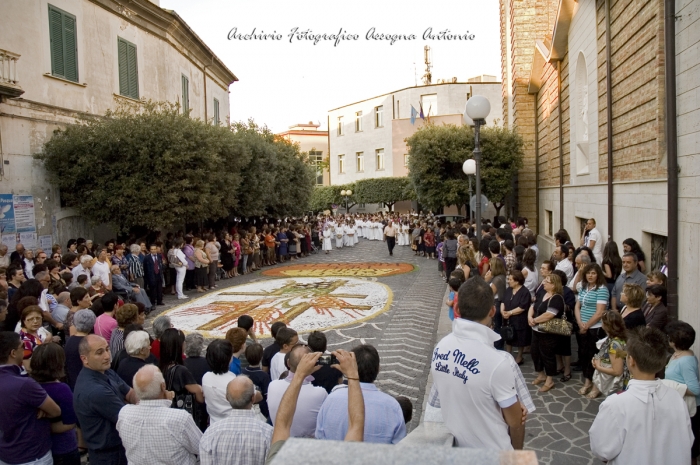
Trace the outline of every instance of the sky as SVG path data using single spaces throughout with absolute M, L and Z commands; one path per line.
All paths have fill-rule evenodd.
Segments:
M 279 133 L 298 123 L 319 122 L 324 130 L 327 126 L 327 112 L 334 108 L 421 83 L 421 78 L 425 72 L 424 45 L 431 46 L 432 80 L 458 78 L 459 83 L 482 74 L 495 75 L 500 81 L 500 37 L 498 0 L 436 0 L 428 1 L 406 0 L 354 0 L 345 2 L 313 0 L 296 1 L 266 0 L 251 1 L 231 0 L 160 0 L 161 7 L 176 11 L 240 80 L 230 86 L 231 121 L 246 121 L 251 118 Z M 290 33 L 295 29 L 300 33 L 310 30 L 310 35 L 345 33 L 345 39 L 322 39 L 317 42 Z M 248 35 L 277 34 L 278 38 L 244 40 L 238 37 Z M 438 40 L 438 33 L 445 32 L 470 39 Z M 436 39 L 423 39 L 424 33 L 431 27 Z M 380 36 L 400 36 L 393 44 Z M 377 38 L 366 38 L 372 27 Z

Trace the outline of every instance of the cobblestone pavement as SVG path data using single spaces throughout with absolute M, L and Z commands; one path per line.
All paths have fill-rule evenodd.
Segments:
M 330 254 L 318 253 L 290 264 L 356 262 L 405 262 L 417 266 L 414 272 L 391 276 L 365 279 L 376 280 L 390 287 L 393 293 L 391 308 L 375 318 L 356 324 L 326 331 L 330 350 L 338 348 L 349 349 L 361 343 L 372 344 L 378 349 L 381 361 L 381 370 L 376 384 L 386 393 L 407 396 L 414 404 L 413 421 L 408 425 L 409 432 L 419 424 L 428 375 L 430 355 L 436 342 L 438 321 L 444 308 L 442 302 L 446 288 L 438 272 L 437 261 L 415 256 L 409 247 L 395 247 L 393 258 L 389 256 L 384 242 L 361 240 L 355 247 L 333 250 Z M 556 388 L 544 394 L 538 394 L 536 386 L 529 386 L 537 410 L 528 419 L 526 427 L 526 449 L 536 450 L 540 464 L 565 465 L 579 465 L 599 463 L 590 455 L 588 431 L 601 401 L 585 399 L 576 392 L 580 386 L 580 373 L 575 372 L 571 380 L 564 384 L 557 379 Z M 272 278 L 256 273 L 217 282 L 219 289 Z M 536 377 L 530 356 L 527 355 L 521 368 L 528 383 Z M 158 314 L 182 302 L 169 295 L 165 297 L 166 306 L 158 308 Z M 148 328 L 156 315 L 151 313 L 146 324 Z M 201 294 L 190 293 L 193 297 Z

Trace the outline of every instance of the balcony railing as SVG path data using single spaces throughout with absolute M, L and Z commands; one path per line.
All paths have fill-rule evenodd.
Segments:
M 16 98 L 25 92 L 18 83 L 17 68 L 17 63 L 21 55 L 0 49 L 0 94 L 12 98 Z

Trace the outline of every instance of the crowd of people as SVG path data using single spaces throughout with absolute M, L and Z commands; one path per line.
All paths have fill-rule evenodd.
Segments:
M 643 252 L 633 239 L 624 240 L 622 257 L 615 242 L 604 243 L 591 218 L 576 246 L 565 229 L 555 233 L 556 247 L 551 257 L 540 257 L 536 237 L 526 220 L 483 222 L 481 237 L 476 237 L 474 223 L 442 223 L 434 215 L 392 214 L 324 216 L 258 225 L 237 225 L 227 231 L 167 235 L 163 242 L 157 234 L 145 240 L 109 241 L 102 246 L 80 239 L 68 242 L 65 255 L 58 244 L 50 251 L 0 248 L 0 417 L 6 419 L 0 440 L 0 464 L 77 464 L 86 452 L 91 464 L 162 463 L 261 464 L 275 455 L 288 436 L 394 444 L 405 438 L 413 407 L 407 398 L 388 396 L 374 385 L 381 364 L 377 350 L 369 344 L 328 354 L 325 334 L 314 331 L 302 343 L 296 331 L 280 322 L 272 324 L 272 342 L 264 348 L 255 337 L 253 317 L 242 315 L 224 339 L 206 342 L 199 333 L 184 334 L 164 315 L 154 319 L 151 334 L 142 328 L 146 317 L 168 291 L 185 300 L 184 290 L 216 289 L 218 281 L 324 250 L 355 245 L 360 238 L 386 241 L 391 256 L 395 245 L 410 246 L 416 255 L 435 260 L 451 291 L 447 302 L 454 330 L 437 344 L 432 355 L 433 386 L 428 403 L 441 409 L 457 446 L 504 450 L 523 448 L 525 419 L 535 409 L 520 368 L 529 353 L 537 375 L 531 382 L 543 393 L 571 380 L 574 370 L 582 373 L 581 395 L 588 398 L 607 397 L 591 430 L 591 451 L 611 463 L 630 463 L 631 458 L 654 457 L 657 463 L 685 463 L 698 456 L 699 415 L 694 415 L 700 398 L 699 362 L 691 350 L 696 333 L 688 323 L 671 320 L 667 311 L 665 266 L 649 271 Z M 576 363 L 571 361 L 574 340 L 578 351 Z M 632 447 L 636 437 L 646 448 Z

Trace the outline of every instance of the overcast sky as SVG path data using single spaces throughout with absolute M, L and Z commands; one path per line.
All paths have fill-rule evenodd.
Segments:
M 175 10 L 240 80 L 230 87 L 231 119 L 244 121 L 251 118 L 278 133 L 297 123 L 318 122 L 327 127 L 327 110 L 420 83 L 425 70 L 423 46 L 431 46 L 433 84 L 439 79 L 457 77 L 460 82 L 480 74 L 496 75 L 500 81 L 500 38 L 497 0 L 356 0 L 341 2 L 306 0 L 299 2 L 276 0 L 243 1 L 239 0 L 161 0 L 161 7 Z M 321 40 L 316 46 L 312 41 L 295 37 L 290 44 L 289 34 L 295 27 L 300 32 L 311 29 L 312 34 L 336 34 L 341 30 L 349 35 L 358 34 L 357 40 Z M 423 40 L 423 34 L 430 26 L 435 35 L 447 29 L 454 35 L 473 34 L 473 40 Z M 253 40 L 227 39 L 233 27 L 240 34 L 278 33 L 282 40 Z M 367 40 L 366 35 L 373 26 L 378 35 L 416 35 L 414 40 L 399 39 L 392 46 L 388 40 Z

